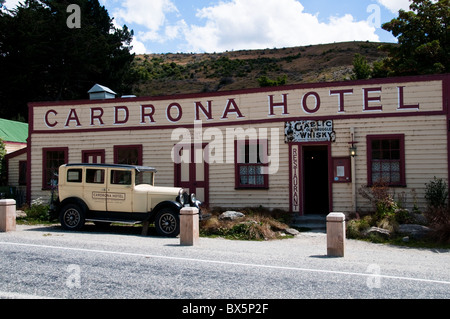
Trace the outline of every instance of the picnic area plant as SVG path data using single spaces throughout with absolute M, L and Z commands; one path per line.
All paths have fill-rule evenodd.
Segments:
M 352 238 L 365 238 L 367 230 L 372 227 L 377 227 L 387 230 L 392 233 L 395 233 L 398 229 L 400 223 L 410 222 L 411 216 L 408 211 L 402 207 L 402 203 L 404 203 L 406 195 L 402 193 L 398 200 L 395 200 L 394 195 L 386 184 L 379 182 L 381 183 L 376 183 L 372 186 L 362 186 L 359 190 L 359 194 L 364 198 L 370 201 L 374 210 L 365 216 L 361 217 L 357 213 L 357 218 L 350 220 L 347 224 L 347 237 Z M 371 239 L 378 241 L 378 236 L 376 235 L 369 235 L 372 237 L 377 237 Z
M 38 199 L 32 201 L 30 206 L 26 205 L 23 207 L 23 211 L 26 213 L 27 221 L 33 221 L 48 222 L 49 220 L 49 204 L 45 202 L 42 198 L 38 198 Z
M 249 207 L 239 210 L 246 216 L 233 220 L 221 220 L 219 217 L 222 212 L 226 211 L 226 209 L 216 207 L 211 210 L 212 217 L 205 221 L 201 222 L 200 227 L 201 236 L 223 237 L 227 239 L 242 240 L 266 240 L 287 238 L 282 231 L 290 227 L 285 223 L 288 217 L 286 212 L 279 210 L 275 210 L 271 211 L 262 207 Z
M 425 216 L 427 219 L 432 230 L 431 237 L 438 242 L 445 243 L 450 243 L 450 210 L 448 206 L 448 199 L 449 193 L 447 184 L 443 179 L 434 177 L 433 180 L 426 184 L 426 189 L 425 198 L 427 202 L 427 208 L 425 212 Z

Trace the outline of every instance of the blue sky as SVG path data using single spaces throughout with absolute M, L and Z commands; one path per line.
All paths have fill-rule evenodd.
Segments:
M 395 42 L 396 40 L 391 34 L 381 29 L 380 25 L 398 16 L 398 9 L 409 9 L 410 0 L 245 0 L 99 0 L 106 8 L 117 26 L 127 25 L 134 33 L 133 49 L 135 53 L 218 52 L 247 49 L 277 48 L 347 41 L 370 41 Z M 6 0 L 6 6 L 11 9 L 19 0 Z

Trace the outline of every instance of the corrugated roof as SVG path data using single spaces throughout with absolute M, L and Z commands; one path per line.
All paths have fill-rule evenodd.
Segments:
M 97 84 L 96 84 L 87 92 L 90 93 L 94 93 L 105 92 L 116 95 L 118 94 L 116 93 L 107 87 Z
M 3 119 L 0 119 L 0 137 L 3 141 L 7 142 L 11 142 L 26 143 L 28 136 L 28 124 L 20 122 Z

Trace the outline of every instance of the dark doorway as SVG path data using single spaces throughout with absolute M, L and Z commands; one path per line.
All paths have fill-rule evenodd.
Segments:
M 304 210 L 305 214 L 329 214 L 329 191 L 328 162 L 328 146 L 303 146 L 304 180 L 303 179 L 304 190 Z

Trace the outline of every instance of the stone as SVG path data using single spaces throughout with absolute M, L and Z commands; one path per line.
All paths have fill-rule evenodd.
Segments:
M 288 228 L 284 230 L 285 235 L 286 234 L 295 236 L 300 234 L 301 233 L 297 230 L 292 228 Z
M 414 224 L 400 224 L 399 227 L 398 232 L 401 234 L 409 236 L 410 238 L 419 239 L 424 237 L 429 233 L 430 229 L 431 228 L 422 225 Z
M 367 237 L 368 236 L 373 233 L 376 234 L 380 235 L 381 237 L 388 238 L 391 236 L 391 232 L 390 231 L 383 228 L 381 228 L 373 226 L 373 227 L 370 228 L 363 232 L 363 235 Z
M 220 221 L 221 220 L 233 220 L 245 217 L 246 216 L 242 213 L 234 211 L 227 211 L 223 213 L 219 216 Z
M 422 214 L 419 214 L 413 213 L 411 215 L 413 219 L 414 223 L 414 224 L 425 225 L 429 222 L 427 221 L 426 217 Z

